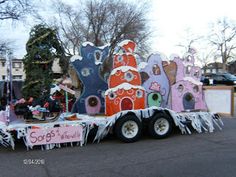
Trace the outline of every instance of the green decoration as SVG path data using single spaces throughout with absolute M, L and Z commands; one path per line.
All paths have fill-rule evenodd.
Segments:
M 147 102 L 148 100 L 148 105 L 149 107 L 154 106 L 160 107 L 161 106 L 162 98 L 161 94 L 158 92 L 153 92 L 148 95 L 148 99 Z
M 31 97 L 39 99 L 44 99 L 49 96 L 50 86 L 53 81 L 53 76 L 52 67 L 54 59 L 59 58 L 60 60 L 60 64 L 64 66 L 62 69 L 65 75 L 68 65 L 65 61 L 67 59 L 64 55 L 64 50 L 61 45 L 57 36 L 57 30 L 54 29 L 41 24 L 34 26 L 30 33 L 29 39 L 26 45 L 26 49 L 27 53 L 23 58 L 24 68 L 26 75 L 26 79 L 22 91 L 24 97 L 27 98 Z

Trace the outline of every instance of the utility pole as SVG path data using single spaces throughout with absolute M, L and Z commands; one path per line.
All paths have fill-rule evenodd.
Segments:
M 12 61 L 10 56 L 11 52 L 7 50 L 6 51 L 6 73 L 7 89 L 7 103 L 6 107 L 7 117 L 7 121 L 9 124 L 10 120 L 11 113 L 10 109 L 10 105 L 12 104 Z

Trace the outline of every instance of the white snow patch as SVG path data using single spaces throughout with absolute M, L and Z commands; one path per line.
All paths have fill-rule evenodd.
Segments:
M 184 81 L 188 81 L 196 85 L 203 85 L 203 83 L 199 81 L 194 79 L 195 78 L 189 77 L 184 77 L 183 81 L 184 79 Z
M 161 53 L 161 52 L 154 52 L 152 55 L 159 55 L 162 61 L 167 61 L 168 63 L 170 62 L 169 59 L 167 57 L 164 53 Z M 151 56 L 151 55 L 150 55 Z
M 130 40 L 123 40 L 122 42 L 118 43 L 119 48 L 120 47 L 123 47 L 123 45 L 127 45 L 129 42 L 133 42 Z
M 124 45 L 126 45 L 130 42 L 134 42 L 130 40 L 123 40 L 123 41 L 117 44 L 117 46 L 121 48 L 122 49 Z M 129 50 L 124 53 L 135 53 L 136 47 L 136 43 L 134 49 L 130 48 L 127 49 Z M 123 53 L 124 51 L 119 49 L 118 53 Z
M 91 42 L 90 42 L 86 41 L 88 42 L 84 42 L 83 41 L 82 46 L 85 47 L 88 45 L 93 46 L 95 45 Z
M 129 71 L 130 70 L 138 72 L 139 71 L 135 68 L 130 66 L 120 66 L 120 67 L 113 69 L 110 75 L 114 75 L 117 71 L 121 70 L 123 73 Z
M 100 61 L 95 61 L 95 65 L 99 65 L 103 63 Z
M 87 42 L 89 41 L 82 43 L 82 46 L 85 47 L 88 45 L 93 46 L 95 45 L 91 42 Z M 107 47 L 108 46 L 110 46 L 110 43 L 107 44 L 103 46 L 95 46 L 98 48 L 102 50 L 103 49 Z
M 110 46 L 110 43 L 106 44 L 107 45 L 96 47 L 102 50 L 107 47 Z
M 111 92 L 115 92 L 120 89 L 128 90 L 133 89 L 137 89 L 146 90 L 141 86 L 136 86 L 128 83 L 125 83 L 121 84 L 113 88 L 111 88 L 107 90 L 106 89 L 105 95 L 107 95 Z
M 80 60 L 80 62 L 83 58 L 79 55 L 75 55 L 70 58 L 70 62 L 75 62 L 73 61 Z
M 126 52 L 124 53 L 124 51 L 120 50 L 116 51 L 115 52 L 114 50 L 113 55 L 123 55 L 123 54 L 129 55 L 133 55 L 134 57 L 134 53 L 130 52 Z

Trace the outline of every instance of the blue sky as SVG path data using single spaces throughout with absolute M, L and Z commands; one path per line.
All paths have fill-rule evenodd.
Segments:
M 168 56 L 172 53 L 182 54 L 181 53 L 183 49 L 177 46 L 177 44 L 182 43 L 186 40 L 187 36 L 187 28 L 191 34 L 198 35 L 207 35 L 209 28 L 209 23 L 214 22 L 219 18 L 223 17 L 227 17 L 232 20 L 236 20 L 236 15 L 235 11 L 236 5 L 236 1 L 232 0 L 173 0 L 150 0 L 152 4 L 149 17 L 151 26 L 155 31 L 153 35 L 152 42 L 152 52 L 158 51 L 163 53 Z M 0 30 L 3 38 L 7 39 L 11 41 L 15 41 L 15 56 L 19 58 L 23 57 L 25 53 L 25 44 L 28 39 L 29 33 L 31 26 L 34 22 L 25 23 L 17 23 L 13 24 L 9 22 L 5 22 L 0 26 Z M 47 6 L 48 0 L 42 4 L 41 11 L 50 16 L 50 10 Z M 71 4 L 75 4 L 76 0 L 68 0 L 64 2 L 67 2 Z M 197 43 L 195 48 L 202 48 L 202 46 L 198 47 Z M 133 1 L 138 3 L 138 0 L 133 0 Z

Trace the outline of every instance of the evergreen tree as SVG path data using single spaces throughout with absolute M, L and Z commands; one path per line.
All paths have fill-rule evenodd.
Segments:
M 33 97 L 43 99 L 48 95 L 49 95 L 50 87 L 53 81 L 53 75 L 52 68 L 53 62 L 55 58 L 60 58 L 60 62 L 64 67 L 63 71 L 65 72 L 68 65 L 64 62 L 66 61 L 63 48 L 61 46 L 57 36 L 57 30 L 54 29 L 41 24 L 40 24 L 33 27 L 30 33 L 29 39 L 26 45 L 26 49 L 27 53 L 23 58 L 24 68 L 26 75 L 26 79 L 22 91 L 25 98 Z

